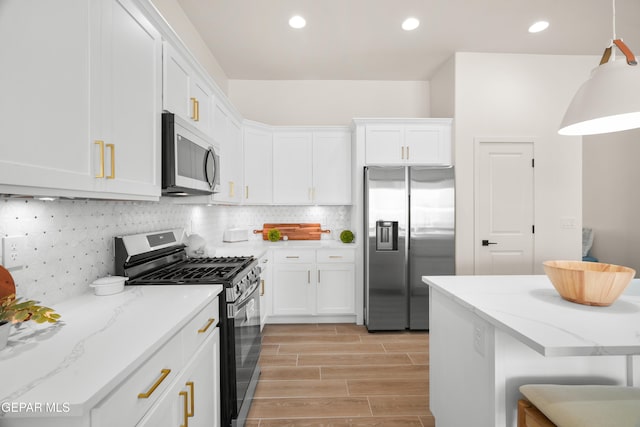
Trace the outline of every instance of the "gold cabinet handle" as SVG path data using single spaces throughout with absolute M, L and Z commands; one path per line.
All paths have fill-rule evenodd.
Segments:
M 229 184 L 229 197 L 232 198 L 235 196 L 234 186 L 234 182 L 230 181 Z
M 298 256 L 286 256 L 287 259 L 297 259 L 300 257 Z
M 401 159 L 404 160 L 404 146 L 402 146 L 401 149 Z
M 245 186 L 245 199 L 247 199 L 248 201 L 249 197 L 249 186 Z
M 95 174 L 95 178 L 104 178 L 104 141 L 100 140 L 97 140 L 93 142 L 100 147 L 100 171 L 96 176 Z
M 197 331 L 199 333 L 205 333 L 209 328 L 215 321 L 215 318 L 209 318 L 207 324 L 202 328 Z
M 196 117 L 197 107 L 197 100 L 194 96 L 190 98 L 191 102 L 192 111 L 191 118 L 192 120 L 197 121 Z
M 186 391 L 180 391 L 178 395 L 183 396 L 184 408 L 183 407 L 184 415 L 184 424 L 179 427 L 188 427 L 188 407 L 189 403 L 188 394 Z
M 138 394 L 138 398 L 143 399 L 149 398 L 152 394 L 158 387 L 166 378 L 170 373 L 172 371 L 169 369 L 163 369 L 162 368 L 160 377 L 158 379 L 151 387 L 147 392 Z
M 319 269 L 317 272 L 317 282 L 320 283 L 321 281 L 321 274 Z
M 407 156 L 407 160 L 411 159 L 410 158 L 410 153 L 409 148 L 411 147 L 407 146 L 406 149 Z
M 186 382 L 186 384 L 189 387 L 191 395 L 190 398 L 190 412 L 186 415 L 189 417 L 193 417 L 194 415 L 194 408 L 195 404 L 194 402 L 195 398 L 194 383 L 193 381 Z
M 199 121 L 199 102 L 196 98 L 195 103 L 195 121 Z
M 105 178 L 110 179 L 115 179 L 115 148 L 114 144 L 106 144 L 106 148 L 110 148 L 111 156 L 111 174 Z
M 329 258 L 332 259 L 337 259 L 342 258 L 342 256 L 332 255 L 330 255 Z
M 308 270 L 308 284 L 310 284 L 310 270 Z
M 261 279 L 261 287 L 260 296 L 264 296 L 265 292 L 265 283 L 264 279 Z

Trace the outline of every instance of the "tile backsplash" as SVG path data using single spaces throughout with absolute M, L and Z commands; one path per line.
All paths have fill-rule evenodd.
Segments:
M 318 222 L 325 228 L 337 231 L 349 227 L 351 222 L 351 206 L 230 206 L 180 205 L 164 199 L 159 202 L 141 202 L 78 200 L 43 201 L 32 199 L 0 199 L 0 237 L 19 235 L 27 236 L 23 253 L 24 267 L 10 270 L 14 278 L 19 296 L 39 300 L 49 305 L 86 291 L 90 283 L 97 278 L 114 273 L 113 236 L 184 227 L 187 232 L 201 234 L 212 246 L 221 243 L 224 229 L 236 227 L 261 230 L 263 223 L 284 222 Z M 337 232 L 322 238 L 336 238 Z M 250 234 L 250 239 L 260 239 L 260 236 Z

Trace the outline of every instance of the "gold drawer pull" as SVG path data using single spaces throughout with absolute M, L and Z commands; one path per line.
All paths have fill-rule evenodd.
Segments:
M 329 258 L 332 259 L 336 259 L 343 258 L 342 256 L 332 255 L 330 255 Z
M 264 279 L 261 279 L 261 289 L 260 296 L 264 296 L 265 292 L 265 283 Z
M 169 369 L 162 369 L 161 371 L 161 375 L 159 378 L 151 387 L 147 392 L 138 394 L 138 398 L 143 399 L 149 398 L 152 394 L 164 380 L 170 373 L 172 371 Z
M 287 259 L 297 259 L 300 257 L 298 256 L 286 256 Z
M 205 333 L 209 328 L 215 321 L 215 318 L 210 318 L 205 326 L 197 331 L 199 333 Z
M 190 412 L 186 415 L 189 417 L 193 417 L 194 415 L 194 399 L 195 401 L 194 392 L 194 382 L 192 381 L 188 381 L 190 382 L 186 382 L 186 384 L 190 389 L 191 396 L 190 397 Z
M 249 186 L 246 186 L 245 189 L 245 199 L 249 199 Z
M 188 394 L 186 391 L 180 391 L 178 395 L 183 396 L 184 400 L 184 424 L 179 427 L 188 427 L 188 407 L 189 403 Z
M 95 174 L 95 178 L 104 178 L 104 141 L 100 140 L 98 140 L 93 143 L 100 147 L 100 171 L 96 176 Z

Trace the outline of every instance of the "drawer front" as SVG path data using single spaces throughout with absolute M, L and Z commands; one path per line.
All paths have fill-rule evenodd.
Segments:
M 182 348 L 184 359 L 182 360 L 187 361 L 191 356 L 204 341 L 207 337 L 213 333 L 219 322 L 219 299 L 215 298 L 214 300 L 195 316 L 182 330 Z
M 355 260 L 355 251 L 350 249 L 321 249 L 317 251 L 317 263 L 353 263 Z
M 280 264 L 301 263 L 315 263 L 315 250 L 275 250 L 274 253 L 275 262 Z
M 157 400 L 177 376 L 183 365 L 182 360 L 181 348 L 182 344 L 181 333 L 178 333 L 166 344 L 153 355 L 136 371 L 132 374 L 106 398 L 91 410 L 91 425 L 100 427 L 115 426 L 135 425 Z M 126 351 L 126 348 L 122 348 L 117 351 Z

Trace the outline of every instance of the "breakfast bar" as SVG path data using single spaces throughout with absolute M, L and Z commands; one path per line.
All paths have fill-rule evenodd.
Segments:
M 516 426 L 516 403 L 519 396 L 519 385 L 542 383 L 565 384 L 581 384 L 640 385 L 640 280 L 634 279 L 620 297 L 608 308 L 577 304 L 562 299 L 545 275 L 522 276 L 424 276 L 423 280 L 430 288 L 430 406 L 439 427 L 467 426 Z

